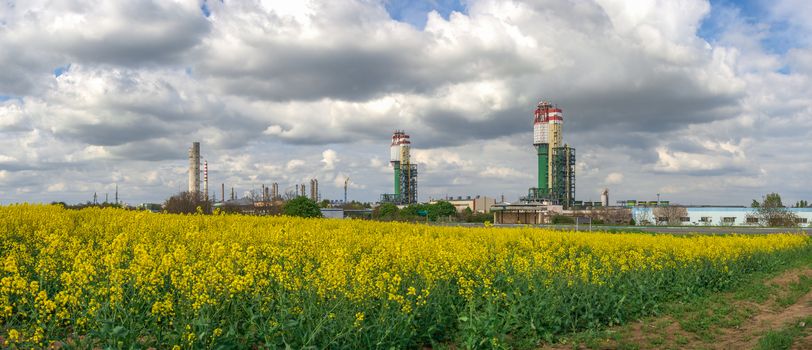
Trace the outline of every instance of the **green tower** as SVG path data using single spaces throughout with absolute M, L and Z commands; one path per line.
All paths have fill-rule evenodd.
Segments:
M 549 163 L 549 144 L 540 144 L 536 145 L 538 158 L 538 184 L 537 188 L 541 191 L 546 191 L 549 187 L 549 171 L 548 167 Z

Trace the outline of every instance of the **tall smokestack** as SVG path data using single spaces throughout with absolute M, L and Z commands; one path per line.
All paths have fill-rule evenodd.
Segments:
M 194 196 L 197 197 L 200 192 L 200 142 L 193 142 L 192 146 L 189 150 L 189 187 L 188 191 Z
M 314 201 L 318 201 L 319 199 L 319 195 L 318 180 L 316 179 L 311 179 L 311 184 L 310 195 L 312 200 Z

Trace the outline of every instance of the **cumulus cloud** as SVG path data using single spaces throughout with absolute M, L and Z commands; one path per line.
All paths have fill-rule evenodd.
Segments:
M 159 200 L 185 187 L 186 148 L 191 141 L 201 141 L 214 180 L 246 189 L 275 181 L 285 188 L 314 177 L 336 184 L 345 176 L 353 178 L 360 199 L 373 200 L 391 187 L 387 145 L 392 129 L 405 129 L 413 138 L 413 160 L 420 168 L 420 199 L 451 194 L 518 195 L 534 184 L 535 166 L 530 131 L 533 106 L 542 98 L 558 104 L 565 112 L 565 142 L 578 149 L 578 194 L 588 199 L 610 184 L 613 194 L 633 196 L 656 192 L 667 181 L 675 196 L 699 201 L 725 191 L 759 191 L 766 178 L 787 172 L 786 191 L 812 197 L 812 190 L 795 185 L 812 167 L 812 159 L 804 151 L 812 134 L 812 99 L 802 92 L 812 89 L 808 10 L 803 1 L 780 0 L 755 21 L 733 5 L 698 0 L 641 2 L 613 0 L 528 2 L 504 0 L 475 0 L 445 16 L 425 11 L 425 27 L 394 20 L 382 2 L 347 0 L 208 2 L 206 14 L 194 0 L 129 2 L 36 0 L 0 3 L 0 139 L 0 192 L 15 194 L 2 200 L 85 200 L 91 190 L 106 191 L 117 183 L 132 194 L 127 200 Z M 773 39 L 791 47 L 777 49 L 764 47 Z M 337 188 L 324 187 L 326 196 L 342 196 Z M 64 188 L 50 180 L 58 176 Z
M 340 160 L 337 152 L 331 149 L 326 149 L 322 154 L 322 158 L 321 162 L 324 163 L 324 170 L 334 170 L 337 164 Z
M 612 172 L 606 176 L 605 183 L 611 185 L 615 185 L 619 184 L 623 182 L 624 175 L 622 173 L 616 172 Z

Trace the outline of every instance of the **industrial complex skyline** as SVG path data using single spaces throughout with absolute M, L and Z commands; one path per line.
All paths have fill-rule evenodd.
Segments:
M 189 145 L 200 141 L 200 158 L 211 192 L 222 192 L 222 182 L 241 193 L 277 183 L 282 193 L 317 178 L 321 198 L 342 200 L 347 177 L 349 200 L 374 201 L 393 191 L 392 130 L 407 130 L 411 140 L 410 162 L 419 168 L 419 199 L 482 195 L 513 200 L 542 185 L 539 176 L 541 151 L 534 139 L 533 118 L 540 98 L 555 103 L 566 115 L 564 143 L 576 148 L 577 200 L 598 202 L 605 187 L 613 200 L 668 200 L 673 203 L 745 205 L 769 192 L 779 192 L 786 204 L 812 199 L 812 142 L 812 24 L 812 6 L 806 1 L 630 1 L 608 0 L 580 1 L 403 1 L 144 1 L 130 2 L 35 0 L 0 3 L 0 203 L 49 201 L 83 202 L 116 190 L 126 203 L 159 202 L 189 187 Z

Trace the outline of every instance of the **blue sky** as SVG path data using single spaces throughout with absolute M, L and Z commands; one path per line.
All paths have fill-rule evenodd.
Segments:
M 791 48 L 800 46 L 797 29 L 784 19 L 777 19 L 771 13 L 769 4 L 759 0 L 711 0 L 711 12 L 703 22 L 698 31 L 698 35 L 712 43 L 718 40 L 729 24 L 731 11 L 737 20 L 743 21 L 748 25 L 760 28 L 765 38 L 760 42 L 768 52 L 781 55 L 785 53 Z
M 755 26 L 763 25 L 766 32 L 764 39 L 761 43 L 768 52 L 779 54 L 784 54 L 790 49 L 800 45 L 796 37 L 797 33 L 787 21 L 771 18 L 768 4 L 760 0 L 711 0 L 711 12 L 703 22 L 697 34 L 711 43 L 717 41 L 727 25 L 729 20 L 728 13 L 732 10 L 739 20 L 744 20 L 747 24 Z M 466 13 L 466 8 L 462 0 L 433 0 L 423 1 L 391 0 L 385 2 L 385 7 L 393 19 L 411 24 L 417 28 L 425 28 L 428 12 L 436 11 L 446 20 L 452 11 Z
M 393 19 L 411 24 L 418 28 L 424 28 L 426 23 L 428 13 L 432 11 L 437 11 L 442 17 L 447 19 L 450 14 L 455 11 L 465 13 L 465 7 L 461 0 L 442 0 L 420 1 L 396 0 L 385 1 L 385 6 L 390 15 Z

